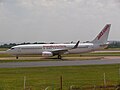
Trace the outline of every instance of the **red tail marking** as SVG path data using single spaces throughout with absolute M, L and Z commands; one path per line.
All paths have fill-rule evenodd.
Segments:
M 98 36 L 98 40 L 101 38 L 108 29 L 109 27 L 109 25 L 107 25 L 100 33 Z

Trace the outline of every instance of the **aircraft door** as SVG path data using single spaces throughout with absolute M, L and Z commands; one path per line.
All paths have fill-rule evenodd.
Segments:
M 17 51 L 19 53 L 21 53 L 21 48 L 18 48 Z

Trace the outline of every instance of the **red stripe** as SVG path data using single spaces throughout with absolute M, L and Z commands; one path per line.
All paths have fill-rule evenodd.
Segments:
M 98 36 L 98 40 L 101 38 L 108 29 L 109 27 L 109 25 L 107 25 L 100 33 Z

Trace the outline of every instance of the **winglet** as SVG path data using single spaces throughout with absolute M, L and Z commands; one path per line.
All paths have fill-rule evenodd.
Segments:
M 80 41 L 79 40 L 73 48 L 74 49 L 76 49 L 78 46 Z

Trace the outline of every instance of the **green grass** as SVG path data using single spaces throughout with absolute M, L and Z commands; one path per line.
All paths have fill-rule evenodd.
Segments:
M 81 56 L 120 56 L 120 52 L 95 52 L 93 53 L 94 52 L 90 53 L 81 54 Z
M 0 51 L 5 51 L 9 49 L 10 48 L 0 48 Z
M 69 57 L 67 56 L 72 57 L 79 57 L 77 56 L 81 57 L 92 56 L 120 56 L 120 52 L 90 52 L 92 53 L 88 53 L 78 54 L 72 54 L 64 55 L 62 56 Z
M 108 49 L 104 49 L 107 50 L 120 50 L 120 48 L 106 48 Z
M 45 67 L 27 68 L 18 68 L 4 69 L 0 69 L 0 90 L 23 90 L 23 77 L 26 76 L 26 86 L 32 88 L 32 90 L 43 90 L 47 87 L 49 86 L 54 88 L 54 90 L 59 90 L 60 84 L 60 76 L 64 77 L 63 78 L 63 90 L 68 90 L 69 86 L 74 85 L 79 87 L 88 86 L 99 85 L 103 85 L 103 73 L 106 73 L 106 76 L 107 84 L 113 85 L 117 85 L 120 79 L 118 73 L 120 66 L 120 65 L 116 64 L 118 65 L 99 65 L 79 66 L 73 66 L 55 67 Z M 51 90 L 53 89 L 49 89 L 47 90 Z
M 6 54 L 0 54 L 0 57 L 14 57 L 12 55 Z

